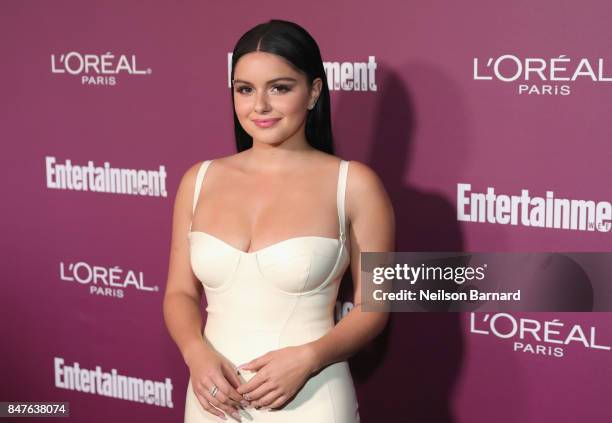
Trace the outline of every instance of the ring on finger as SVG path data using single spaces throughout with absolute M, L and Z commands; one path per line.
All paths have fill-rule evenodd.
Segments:
M 213 398 L 215 397 L 218 390 L 217 386 L 214 384 L 213 384 L 210 389 L 209 392 Z

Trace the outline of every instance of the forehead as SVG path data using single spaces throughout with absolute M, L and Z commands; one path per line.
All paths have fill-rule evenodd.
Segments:
M 274 54 L 263 52 L 252 52 L 246 54 L 239 59 L 235 66 L 234 73 L 234 79 L 244 80 L 253 83 L 265 83 L 272 79 L 282 77 L 291 77 L 300 81 L 305 77 L 282 57 Z

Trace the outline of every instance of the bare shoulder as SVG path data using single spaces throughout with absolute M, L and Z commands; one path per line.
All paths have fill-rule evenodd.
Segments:
M 217 163 L 221 163 L 225 165 L 232 165 L 238 163 L 240 163 L 244 158 L 248 150 L 246 150 L 241 152 L 228 155 L 215 158 L 213 159 Z
M 178 191 L 185 190 L 189 188 L 189 186 L 193 187 L 195 184 L 195 178 L 198 170 L 203 162 L 204 161 L 198 161 L 200 162 L 194 163 L 187 168 L 182 174 L 179 182 Z
M 392 214 L 392 208 L 390 200 L 383 184 L 377 173 L 367 164 L 358 161 L 350 160 L 348 168 L 346 194 L 347 214 L 353 219 L 366 210 L 372 211 L 377 208 L 379 214 L 384 215 Z
M 362 195 L 369 191 L 378 191 L 382 190 L 384 193 L 384 188 L 382 183 L 376 172 L 369 166 L 361 162 L 353 160 L 346 160 L 337 156 L 323 152 L 318 151 L 313 154 L 317 155 L 316 161 L 318 165 L 333 172 L 337 172 L 340 161 L 348 161 L 347 188 L 347 197 L 353 195 Z
M 192 196 L 195 191 L 195 187 L 197 175 L 205 161 L 215 161 L 222 165 L 232 156 L 226 156 L 228 157 L 213 158 L 200 160 L 190 165 L 184 172 L 181 177 L 177 191 L 177 200 L 181 201 L 182 200 L 191 205 Z
M 186 180 L 191 179 L 193 183 L 198 172 L 205 160 L 201 160 L 195 163 L 194 163 L 190 166 L 187 169 L 184 173 L 182 179 Z
M 241 152 L 215 158 L 214 159 L 214 166 L 218 169 L 225 169 L 220 172 L 227 172 L 238 171 L 244 167 L 244 162 L 247 156 L 248 149 Z
M 236 167 L 240 162 L 242 158 L 241 153 L 237 153 L 231 155 L 201 160 L 191 165 L 184 173 L 182 179 L 185 183 L 185 185 L 191 185 L 192 189 L 195 185 L 195 180 L 197 176 L 199 170 L 205 161 L 215 161 L 215 167 Z
M 340 161 L 344 160 L 342 158 L 332 154 L 318 150 L 314 150 L 310 152 L 312 160 L 311 163 L 318 168 L 319 171 L 327 172 L 328 171 L 333 173 L 337 172 Z
M 380 191 L 384 192 L 384 187 L 378 175 L 371 167 L 364 163 L 350 159 L 348 168 L 347 185 L 347 191 L 355 195 L 361 195 L 369 193 L 372 195 Z
M 204 160 L 197 161 L 199 162 L 194 163 L 187 168 L 184 172 L 180 180 L 177 194 L 180 193 L 186 194 L 188 192 L 193 192 L 195 187 L 195 181 L 199 170 L 204 162 Z

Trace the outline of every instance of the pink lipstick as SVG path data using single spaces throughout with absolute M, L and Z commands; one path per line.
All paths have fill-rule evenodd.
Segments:
M 267 119 L 253 120 L 254 123 L 259 127 L 263 128 L 267 128 L 272 126 L 281 119 L 279 118 L 275 118 L 277 119 Z

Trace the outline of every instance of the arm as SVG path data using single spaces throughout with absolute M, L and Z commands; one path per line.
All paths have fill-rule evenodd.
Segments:
M 202 323 L 200 308 L 202 289 L 201 285 L 191 271 L 189 259 L 188 231 L 191 220 L 193 195 L 195 184 L 195 176 L 198 165 L 193 165 L 185 174 L 180 181 L 174 203 L 172 226 L 172 233 L 167 281 L 163 301 L 163 313 L 166 326 L 171 337 L 177 345 L 187 365 L 191 355 L 200 353 L 207 348 L 201 333 Z
M 225 358 L 218 354 L 202 335 L 202 324 L 200 304 L 203 288 L 191 270 L 188 233 L 192 215 L 192 208 L 196 174 L 201 162 L 190 168 L 180 180 L 174 205 L 172 231 L 168 276 L 163 302 L 163 315 L 169 334 L 177 345 L 189 369 L 193 392 L 204 409 L 214 415 L 224 418 L 224 412 L 232 415 L 237 418 L 238 403 L 247 404 L 234 389 L 241 383 L 232 364 Z M 217 386 L 218 392 L 214 398 L 209 391 L 213 385 Z
M 305 345 L 311 348 L 313 372 L 335 362 L 347 359 L 367 344 L 383 330 L 388 320 L 388 312 L 362 312 L 360 303 L 361 293 L 361 252 L 384 252 L 393 251 L 394 245 L 395 220 L 391 203 L 379 177 L 368 166 L 351 160 L 347 181 L 346 200 L 346 212 L 350 223 L 349 230 L 352 278 L 354 283 L 354 307 L 335 327 L 322 337 Z

